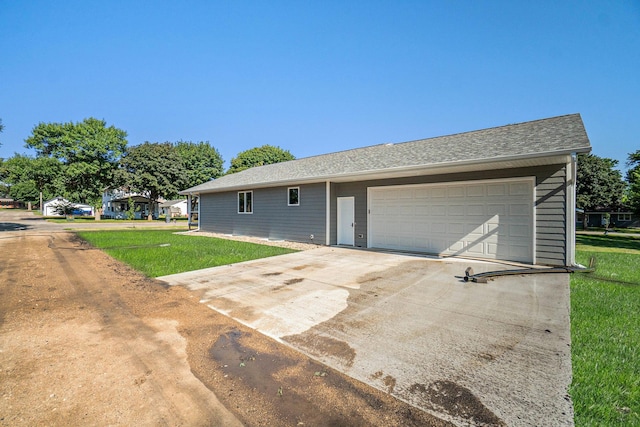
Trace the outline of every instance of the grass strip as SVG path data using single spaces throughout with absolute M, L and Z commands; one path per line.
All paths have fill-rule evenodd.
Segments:
M 596 259 L 596 270 L 594 274 L 573 274 L 571 280 L 571 317 L 573 380 L 570 391 L 574 405 L 576 426 L 625 425 L 640 425 L 640 239 L 609 235 L 605 236 L 577 236 L 577 261 L 586 266 L 592 256 Z
M 230 240 L 199 236 L 176 234 L 174 230 L 110 230 L 106 231 L 84 231 L 76 233 L 82 238 L 97 248 L 102 249 L 108 254 L 150 277 L 156 277 L 217 266 L 230 264 L 294 252 L 294 250 L 277 247 Z

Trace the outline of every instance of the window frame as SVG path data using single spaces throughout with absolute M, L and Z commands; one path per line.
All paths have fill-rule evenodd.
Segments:
M 238 214 L 253 214 L 253 190 L 247 190 L 245 191 L 237 191 L 237 202 L 236 206 Z M 240 206 L 241 194 L 243 195 L 242 200 L 242 211 L 240 210 Z M 251 194 L 249 198 L 247 198 L 247 194 Z M 249 206 L 249 210 L 247 212 L 247 206 Z M 249 203 L 246 201 L 249 200 Z
M 626 222 L 631 221 L 632 218 L 630 217 L 633 216 L 629 213 L 619 213 L 617 214 L 618 218 L 618 221 Z
M 301 187 L 298 186 L 294 187 L 288 187 L 287 192 L 287 206 L 300 206 L 300 188 Z M 291 191 L 293 190 L 297 190 L 297 203 L 291 203 Z

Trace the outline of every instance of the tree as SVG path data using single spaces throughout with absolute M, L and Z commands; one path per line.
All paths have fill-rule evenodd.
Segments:
M 182 161 L 186 174 L 186 188 L 193 187 L 218 177 L 223 173 L 223 160 L 219 152 L 207 142 L 201 142 L 195 143 L 188 141 L 180 141 L 173 144 L 177 153 Z
M 73 218 L 73 212 L 75 211 L 75 207 L 74 204 L 66 200 L 61 200 L 56 203 L 53 207 L 53 211 L 59 215 L 60 215 L 64 216 Z
M 620 171 L 614 169 L 619 161 L 607 158 L 602 158 L 592 154 L 578 154 L 577 181 L 576 189 L 577 193 L 577 199 L 576 203 L 577 207 L 586 210 L 594 210 L 600 208 L 613 209 L 621 207 L 625 186 Z
M 227 173 L 227 174 L 239 172 L 256 166 L 260 166 L 282 162 L 296 159 L 289 151 L 269 145 L 262 145 L 264 146 L 254 148 L 241 152 L 236 157 L 231 160 L 231 165 Z
M 113 177 L 119 160 L 126 148 L 127 143 L 125 131 L 118 129 L 113 126 L 107 127 L 105 121 L 89 117 L 81 122 L 55 123 L 41 123 L 34 127 L 32 134 L 26 141 L 26 147 L 35 149 L 38 157 L 58 159 L 64 166 L 63 171 L 64 192 L 66 197 L 75 201 L 100 207 L 103 190 L 112 184 Z M 100 218 L 98 213 L 95 218 Z
M 35 158 L 24 155 L 16 154 L 2 163 L 2 178 L 9 189 L 10 196 L 17 200 L 28 202 L 35 202 L 39 200 L 41 191 L 45 199 L 51 198 L 61 195 L 65 195 L 62 179 L 63 171 L 62 173 L 63 165 L 57 159 L 45 157 Z
M 2 120 L 0 117 L 0 132 L 1 134 L 4 129 L 4 125 L 2 124 Z M 1 143 L 0 146 L 2 145 Z
M 168 199 L 176 197 L 181 189 L 185 188 L 186 180 L 186 173 L 179 156 L 171 143 L 154 143 L 146 142 L 140 145 L 131 147 L 120 160 L 120 168 L 118 173 L 117 182 L 133 191 L 137 192 L 150 199 L 151 205 L 148 219 L 151 220 L 159 198 L 163 197 Z
M 626 176 L 628 185 L 627 196 L 627 202 L 629 206 L 636 214 L 640 215 L 640 149 L 630 154 L 628 156 L 627 166 L 630 168 L 627 172 Z

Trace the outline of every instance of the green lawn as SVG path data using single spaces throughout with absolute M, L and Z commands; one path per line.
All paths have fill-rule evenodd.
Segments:
M 121 223 L 119 224 L 129 223 L 134 224 L 144 222 L 150 222 L 146 219 L 136 219 L 132 220 L 122 219 L 102 219 L 98 221 L 95 221 L 95 217 L 91 216 L 75 216 L 72 218 L 48 217 L 44 217 L 48 222 L 59 223 L 77 222 L 82 223 Z M 184 218 L 175 218 L 175 222 L 186 223 L 188 218 Z M 156 220 L 150 221 L 152 222 L 164 224 L 165 222 L 165 218 L 161 218 Z
M 270 246 L 199 236 L 174 234 L 175 230 L 115 230 L 111 231 L 84 231 L 76 234 L 98 248 L 104 249 L 108 254 L 150 277 L 156 277 L 210 267 L 230 264 L 244 261 L 295 252 L 294 250 Z
M 573 274 L 571 281 L 571 314 L 573 381 L 570 391 L 575 408 L 575 422 L 577 426 L 631 426 L 640 425 L 640 238 L 609 235 L 577 235 L 577 261 L 586 266 L 592 256 L 596 262 L 596 272 L 588 274 Z

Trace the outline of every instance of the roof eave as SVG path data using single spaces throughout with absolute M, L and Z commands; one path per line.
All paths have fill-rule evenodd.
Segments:
M 291 185 L 308 184 L 330 181 L 335 182 L 341 182 L 352 181 L 369 176 L 375 179 L 374 175 L 383 178 L 390 178 L 423 174 L 431 174 L 445 173 L 445 169 L 455 168 L 457 172 L 462 172 L 466 169 L 472 170 L 483 164 L 498 164 L 547 158 L 558 158 L 557 163 L 562 163 L 561 158 L 579 153 L 591 152 L 591 147 L 587 145 L 576 149 L 561 150 L 550 152 L 508 156 L 462 161 L 456 161 L 425 165 L 416 165 L 382 169 L 373 169 L 349 173 L 272 181 L 262 183 L 237 185 L 208 189 L 198 189 L 194 187 L 180 192 L 181 195 L 196 195 L 245 190 L 249 188 L 262 188 Z

